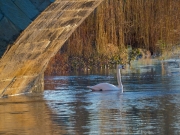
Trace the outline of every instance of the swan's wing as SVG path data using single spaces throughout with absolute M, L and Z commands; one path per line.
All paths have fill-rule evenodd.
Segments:
M 87 88 L 88 88 L 95 91 L 100 91 L 101 89 L 96 85 L 94 86 L 87 86 Z
M 102 83 L 92 86 L 87 86 L 89 89 L 97 91 L 103 90 L 101 91 L 108 90 L 119 90 L 119 88 L 112 84 L 106 83 Z

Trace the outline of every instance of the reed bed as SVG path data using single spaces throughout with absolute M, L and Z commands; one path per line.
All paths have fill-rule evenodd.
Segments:
M 178 0 L 105 0 L 80 26 L 72 35 L 57 54 L 54 58 L 52 58 L 46 70 L 45 74 L 55 74 L 64 72 L 68 72 L 74 70 L 79 70 L 86 69 L 90 70 L 95 67 L 109 67 L 114 64 L 121 63 L 127 63 L 129 58 L 129 45 L 132 49 L 131 53 L 135 59 L 137 55 L 142 55 L 142 50 L 149 51 L 154 55 L 161 54 L 165 52 L 171 51 L 172 47 L 180 43 L 180 1 Z

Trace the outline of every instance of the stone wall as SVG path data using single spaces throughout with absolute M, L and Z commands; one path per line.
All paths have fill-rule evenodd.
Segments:
M 0 45 L 0 57 L 2 56 L 6 49 L 8 45 L 13 43 L 19 35 L 35 18 L 48 6 L 53 2 L 55 1 L 53 0 L 1 0 L 0 3 Z

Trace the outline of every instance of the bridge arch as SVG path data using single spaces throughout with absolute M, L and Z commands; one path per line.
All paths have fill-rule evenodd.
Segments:
M 45 9 L 21 34 L 16 40 L 8 51 L 6 51 L 0 61 L 0 97 L 8 95 L 13 95 L 28 92 L 33 92 L 40 91 L 44 89 L 43 78 L 43 74 L 49 61 L 51 57 L 53 57 L 65 42 L 71 35 L 75 30 L 84 20 L 103 0 L 55 0 L 52 4 Z

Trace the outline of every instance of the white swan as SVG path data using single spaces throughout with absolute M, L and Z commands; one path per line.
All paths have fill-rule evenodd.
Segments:
M 112 85 L 114 84 L 104 83 L 100 83 L 96 85 L 92 86 L 88 86 L 86 87 L 94 91 L 98 91 L 113 90 L 121 90 L 121 93 L 123 93 L 123 86 L 121 80 L 121 74 L 120 69 L 124 69 L 123 65 L 117 65 L 117 76 L 118 86 Z

